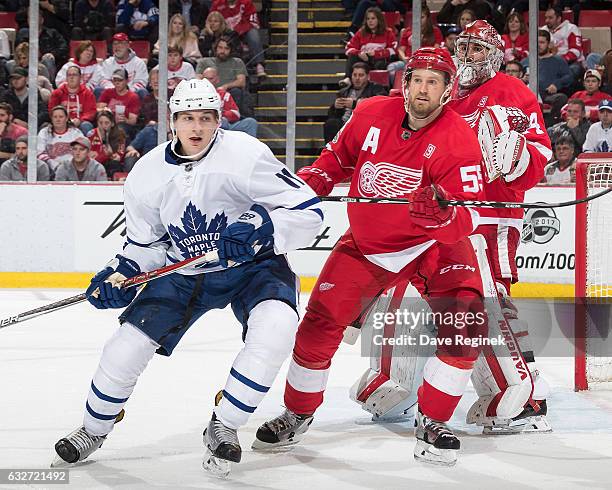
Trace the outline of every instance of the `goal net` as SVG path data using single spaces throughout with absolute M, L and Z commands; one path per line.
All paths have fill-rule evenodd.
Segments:
M 604 387 L 612 387 L 612 340 L 610 310 L 612 295 L 612 192 L 598 199 L 576 206 L 576 257 L 575 280 L 576 313 L 575 330 L 575 390 L 583 390 Z M 612 153 L 592 153 L 579 156 L 576 169 L 576 197 L 580 199 L 601 192 L 612 185 Z

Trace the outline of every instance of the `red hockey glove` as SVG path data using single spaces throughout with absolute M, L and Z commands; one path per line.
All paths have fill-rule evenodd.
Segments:
M 318 196 L 328 196 L 333 189 L 334 185 L 333 181 L 325 171 L 319 168 L 311 166 L 307 166 L 300 169 L 296 174 L 299 177 L 309 185 Z
M 411 201 L 409 205 L 409 213 L 413 222 L 417 225 L 427 229 L 438 228 L 446 225 L 454 218 L 456 211 L 454 207 L 440 207 L 437 198 L 450 199 L 449 195 L 440 185 L 432 184 L 431 186 L 417 189 L 411 196 Z

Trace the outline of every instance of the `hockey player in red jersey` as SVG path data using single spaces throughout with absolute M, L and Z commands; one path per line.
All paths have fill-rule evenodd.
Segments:
M 494 28 L 485 21 L 477 20 L 466 27 L 456 40 L 456 53 L 458 61 L 457 87 L 449 106 L 463 117 L 477 134 L 482 150 L 485 170 L 484 199 L 494 201 L 524 202 L 524 192 L 533 187 L 542 179 L 544 167 L 552 155 L 550 142 L 536 97 L 522 82 L 499 71 L 503 58 L 503 42 Z M 503 359 L 501 369 L 495 356 L 485 347 L 482 352 L 487 365 L 485 377 L 492 375 L 499 387 L 492 393 L 480 389 L 477 379 L 479 368 L 472 378 L 480 398 L 468 413 L 468 421 L 485 425 L 485 431 L 551 430 L 545 418 L 548 387 L 535 368 L 533 350 L 527 336 L 527 325 L 518 319 L 516 308 L 510 299 L 510 286 L 518 280 L 515 257 L 523 224 L 523 209 L 480 208 L 480 224 L 474 233 L 483 235 L 487 243 L 487 255 L 499 294 L 505 316 L 515 335 L 531 374 L 532 391 L 529 400 L 523 400 L 518 407 L 508 407 L 518 399 L 504 399 L 508 386 Z M 501 418 L 497 416 L 498 408 L 500 413 L 518 413 L 514 418 Z
M 403 89 L 404 97 L 373 97 L 359 104 L 350 119 L 313 165 L 297 172 L 318 194 L 329 194 L 335 184 L 350 178 L 350 196 L 410 198 L 410 205 L 368 204 L 348 204 L 349 229 L 334 248 L 318 279 L 298 331 L 287 379 L 284 399 L 286 411 L 259 428 L 253 448 L 263 449 L 297 443 L 312 421 L 313 413 L 321 405 L 333 355 L 338 347 L 346 327 L 358 317 L 364 304 L 399 281 L 411 281 L 435 312 L 472 317 L 474 321 L 462 327 L 457 321 L 438 324 L 438 339 L 451 339 L 449 345 L 441 345 L 426 364 L 424 380 L 418 391 L 418 403 L 415 457 L 433 463 L 450 465 L 455 463 L 460 443 L 447 424 L 461 397 L 480 349 L 458 345 L 453 339 L 477 337 L 487 333 L 482 298 L 482 283 L 473 247 L 467 236 L 477 227 L 478 213 L 468 208 L 438 206 L 437 196 L 471 199 L 479 197 L 481 152 L 475 135 L 460 116 L 446 106 L 455 74 L 455 67 L 446 49 L 422 48 L 408 60 Z

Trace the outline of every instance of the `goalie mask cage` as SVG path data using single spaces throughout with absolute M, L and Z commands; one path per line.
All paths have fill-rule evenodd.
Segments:
M 575 387 L 576 391 L 592 388 L 612 388 L 612 343 L 611 320 L 608 306 L 612 301 L 612 192 L 600 198 L 576 206 L 575 239 L 575 298 L 576 302 L 575 331 Z M 612 185 L 612 153 L 591 153 L 578 156 L 576 168 L 576 198 L 580 199 L 601 191 Z

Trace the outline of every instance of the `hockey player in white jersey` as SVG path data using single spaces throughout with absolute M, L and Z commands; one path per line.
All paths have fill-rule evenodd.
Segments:
M 121 326 L 107 342 L 90 386 L 82 426 L 56 443 L 56 464 L 81 462 L 102 445 L 131 394 L 139 376 L 155 353 L 168 356 L 192 324 L 206 312 L 229 305 L 242 325 L 244 346 L 235 358 L 220 400 L 204 433 L 206 451 L 203 466 L 218 474 L 227 475 L 231 462 L 239 462 L 242 456 L 236 430 L 245 424 L 271 385 L 281 365 L 292 349 L 298 322 L 298 281 L 287 262 L 284 253 L 309 245 L 320 228 L 323 216 L 315 193 L 275 158 L 267 146 L 244 133 L 220 130 L 220 100 L 216 90 L 208 80 L 181 81 L 170 99 L 172 142 L 160 145 L 139 160 L 125 182 L 124 198 L 127 232 L 124 249 L 93 278 L 86 294 L 90 302 L 99 309 L 128 307 L 119 318 Z M 121 281 L 134 275 L 217 249 L 220 261 L 201 268 L 184 269 L 150 283 L 137 295 L 135 288 L 120 289 Z

